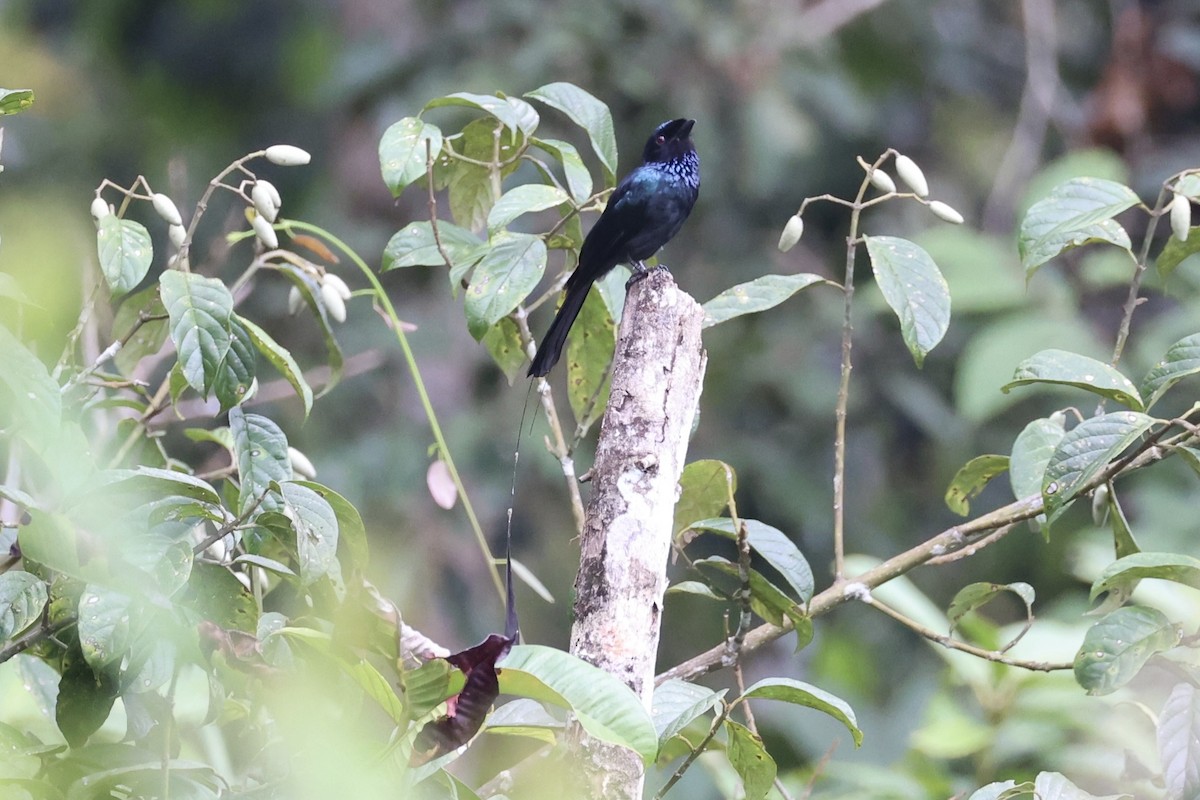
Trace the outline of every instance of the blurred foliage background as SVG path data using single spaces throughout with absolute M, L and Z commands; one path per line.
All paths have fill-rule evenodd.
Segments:
M 1129 262 L 1079 251 L 1024 283 L 1013 235 L 1021 211 L 1059 179 L 1085 173 L 1128 182 L 1151 204 L 1168 174 L 1200 164 L 1200 9 L 1187 0 L 1122 1 L 706 0 L 528 2 L 524 0 L 108 0 L 0 0 L 0 83 L 37 91 L 34 110 L 6 121 L 0 199 L 0 263 L 46 311 L 23 324 L 54 355 L 94 280 L 95 248 L 87 203 L 105 176 L 126 185 L 140 172 L 184 207 L 200 197 L 207 177 L 241 153 L 282 141 L 314 153 L 311 167 L 266 173 L 284 195 L 284 216 L 311 220 L 342 236 L 375 264 L 390 234 L 429 213 L 422 192 L 412 190 L 394 203 L 379 177 L 377 146 L 382 130 L 436 96 L 456 91 L 521 93 L 553 80 L 573 81 L 607 102 L 615 114 L 622 172 L 631 168 L 647 133 L 664 118 L 694 116 L 704 184 L 693 218 L 663 256 L 683 288 L 701 300 L 766 272 L 841 274 L 846 220 L 832 205 L 814 206 L 801 245 L 784 256 L 775 249 L 779 229 L 806 195 L 852 194 L 863 174 L 854 161 L 893 146 L 922 165 L 937 196 L 965 213 L 967 225 L 950 230 L 915 205 L 892 203 L 868 217 L 867 231 L 912 236 L 934 256 L 949 280 L 955 310 L 947 340 L 916 370 L 874 286 L 860 294 L 850 415 L 848 547 L 884 558 L 955 522 L 940 498 L 961 463 L 982 452 L 1005 453 L 1025 422 L 1076 400 L 1044 391 L 998 392 L 1020 360 L 1049 345 L 1108 359 L 1129 277 Z M 420 629 L 454 649 L 499 628 L 503 616 L 460 511 L 440 511 L 424 488 L 430 435 L 398 353 L 379 319 L 363 306 L 340 331 L 351 372 L 306 423 L 292 396 L 265 410 L 316 463 L 322 479 L 361 509 L 373 538 L 372 578 Z M 739 512 L 781 528 L 801 544 L 823 585 L 829 579 L 833 418 L 841 309 L 837 293 L 814 289 L 770 313 L 736 320 L 707 333 L 710 367 L 690 458 L 721 458 L 739 471 Z M 913 776 L 928 772 L 927 760 L 966 756 L 945 749 L 965 724 L 998 731 L 995 709 L 956 710 L 943 688 L 956 677 L 923 641 L 857 606 L 819 621 L 814 644 L 796 656 L 786 640 L 751 659 L 747 673 L 797 676 L 839 693 L 855 706 L 868 741 L 857 753 L 843 740 L 825 779 L 850 762 L 861 776 L 904 762 Z M 508 501 L 512 448 L 526 387 L 509 384 L 471 336 L 439 270 L 397 270 L 384 277 L 401 317 L 418 327 L 411 339 L 470 494 L 498 542 Z M 522 630 L 529 641 L 567 646 L 577 545 L 557 466 L 541 449 L 537 422 L 521 462 L 514 529 L 516 551 L 558 598 L 553 606 L 521 591 Z M 1048 542 L 1020 531 L 978 557 L 913 576 L 920 589 L 942 606 L 969 580 L 1030 581 L 1045 615 L 1085 605 L 1090 553 L 1108 545 L 1079 507 Z M 1160 550 L 1195 540 L 1195 480 L 1177 460 L 1131 482 L 1123 499 L 1138 534 Z M 1197 328 L 1200 270 L 1187 263 L 1163 286 L 1154 275 L 1124 363 L 1141 376 L 1168 344 Z M 782 766 L 813 767 L 839 732 L 832 722 L 763 710 L 767 744 Z M 721 613 L 698 599 L 669 600 L 660 663 L 668 666 L 721 640 Z M 283 281 L 254 315 L 305 364 L 322 360 L 320 333 L 287 317 Z M 1118 767 L 1070 750 L 1070 734 L 1046 744 L 1018 731 L 991 767 L 1040 768 L 1039 744 L 1091 775 Z M 240 211 L 202 231 L 192 264 L 214 263 Z M 1002 480 L 974 502 L 982 510 L 1009 499 Z M 565 119 L 557 135 L 579 138 Z M 976 779 L 995 777 L 976 762 Z

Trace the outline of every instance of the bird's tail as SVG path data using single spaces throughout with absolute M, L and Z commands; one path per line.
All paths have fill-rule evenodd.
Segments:
M 528 373 L 528 377 L 541 377 L 547 375 L 559 359 L 569 331 L 580 311 L 591 287 L 591 282 L 569 286 L 563 303 L 552 322 L 533 359 Z

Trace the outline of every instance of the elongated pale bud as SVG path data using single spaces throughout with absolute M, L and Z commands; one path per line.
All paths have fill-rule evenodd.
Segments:
M 303 296 L 298 288 L 294 285 L 290 287 L 287 300 L 287 307 L 289 315 L 294 315 L 298 313 L 305 304 Z
M 278 247 L 278 237 L 270 222 L 263 216 L 255 214 L 251 222 L 255 234 L 265 247 L 269 249 L 274 249 Z
M 181 248 L 186 238 L 186 230 L 181 224 L 171 224 L 168 229 L 168 237 L 173 246 L 178 249 Z
M 352 295 L 351 291 L 347 284 L 338 276 L 332 273 L 326 273 L 323 278 L 323 284 L 327 286 L 332 286 L 333 288 L 343 300 L 349 300 Z
M 955 209 L 944 202 L 935 200 L 928 204 L 930 211 L 943 220 L 955 224 L 962 224 L 964 220 L 963 216 Z
M 800 215 L 796 214 L 791 217 L 786 224 L 781 234 L 778 247 L 781 251 L 785 252 L 791 249 L 800 239 L 803 233 L 804 223 Z
M 264 156 L 273 163 L 282 166 L 296 166 L 308 164 L 311 160 L 311 156 L 307 151 L 292 145 L 281 144 L 268 147 L 265 151 Z
M 897 188 L 891 176 L 879 169 L 872 169 L 869 173 L 869 180 L 872 185 L 885 194 L 895 193 Z
M 912 159 L 904 155 L 898 155 L 895 160 L 896 170 L 899 177 L 912 189 L 913 193 L 920 197 L 926 197 L 929 192 L 928 183 L 921 169 Z
M 1180 241 L 1187 241 L 1191 225 L 1191 203 L 1188 197 L 1182 194 L 1175 194 L 1169 209 L 1171 229 L 1175 237 Z
M 274 186 L 265 180 L 257 180 L 251 190 L 251 199 L 257 212 L 271 222 L 275 222 L 281 206 L 281 201 L 278 193 Z
M 346 317 L 346 308 L 344 300 L 335 288 L 324 282 L 321 287 L 321 299 L 330 317 L 339 323 L 345 321 Z
M 1106 484 L 1102 484 L 1094 490 L 1092 497 L 1092 506 L 1091 510 L 1094 524 L 1097 526 L 1103 526 L 1106 521 L 1108 513 L 1108 504 L 1109 490 Z
M 152 204 L 155 210 L 164 221 L 171 225 L 182 225 L 182 219 L 179 211 L 175 203 L 166 194 L 156 193 L 152 196 Z
M 312 480 L 316 478 L 317 472 L 310 459 L 301 451 L 293 447 L 289 446 L 287 450 L 289 461 L 292 469 L 295 474 L 308 479 Z
M 90 213 L 97 222 L 110 214 L 111 210 L 107 202 L 100 197 L 96 197 L 92 202 L 90 208 Z

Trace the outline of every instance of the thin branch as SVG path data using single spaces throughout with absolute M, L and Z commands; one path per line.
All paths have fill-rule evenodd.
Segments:
M 751 592 L 750 580 L 751 574 L 750 563 L 751 555 L 746 526 L 739 517 L 734 496 L 732 473 L 727 466 L 725 470 L 727 495 L 727 505 L 736 534 L 736 543 L 738 551 L 738 562 L 739 588 L 736 598 L 741 608 L 737 627 L 733 635 L 726 639 L 727 659 L 736 665 L 739 661 L 742 646 L 752 623 Z
M 976 554 L 981 550 L 1005 537 L 1017 527 L 1018 522 L 1002 526 L 970 546 L 949 554 L 933 557 L 926 562 L 926 566 L 938 566 L 958 561 Z
M 0 651 L 0 665 L 42 640 L 52 636 L 76 623 L 77 619 L 74 615 L 51 625 L 44 615 L 39 624 L 22 635 L 6 644 Z
M 715 716 L 709 731 L 701 741 L 691 751 L 684 761 L 654 796 L 653 800 L 661 800 L 670 789 L 682 778 L 684 774 L 696 759 L 706 748 L 709 742 L 713 739 L 730 712 L 729 704 L 722 703 L 721 711 Z
M 131 329 L 101 352 L 90 366 L 73 376 L 64 386 L 62 390 L 65 393 L 91 376 L 105 363 L 116 356 L 133 338 L 142 327 L 150 322 L 165 320 L 170 317 L 166 314 L 149 314 L 144 311 L 140 311 Z
M 1167 195 L 1167 186 L 1165 182 L 1156 203 L 1155 210 L 1151 214 L 1143 240 L 1142 247 L 1135 261 L 1135 271 L 1130 283 L 1128 294 L 1122 308 L 1122 316 L 1118 329 L 1110 364 L 1115 367 L 1121 358 L 1130 331 L 1133 313 L 1141 302 L 1139 297 L 1141 285 L 1146 271 L 1151 243 L 1160 218 L 1165 209 L 1165 202 Z

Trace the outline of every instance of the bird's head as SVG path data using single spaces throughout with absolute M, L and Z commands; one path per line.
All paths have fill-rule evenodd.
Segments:
M 665 122 L 658 126 L 647 142 L 643 154 L 643 163 L 658 163 L 667 162 L 695 150 L 690 134 L 695 123 L 693 119 L 680 118 Z

